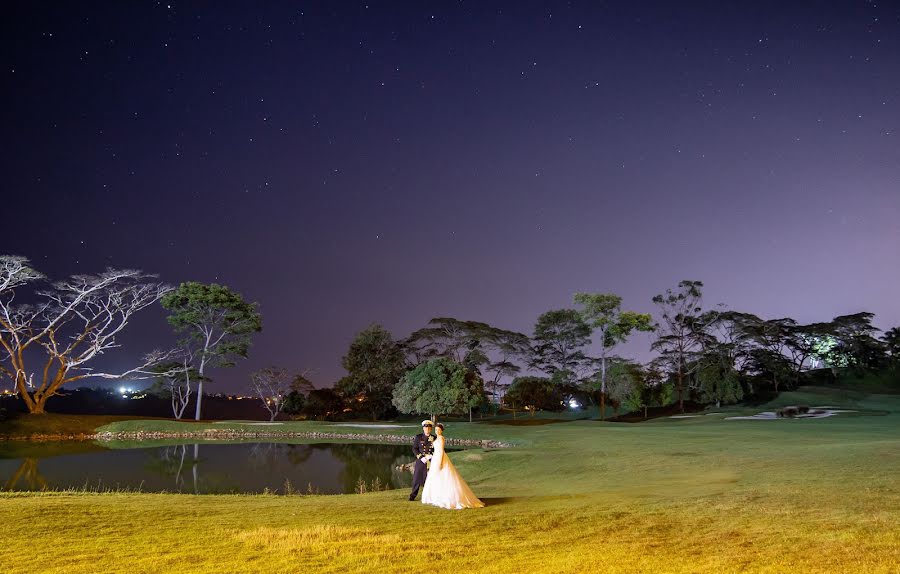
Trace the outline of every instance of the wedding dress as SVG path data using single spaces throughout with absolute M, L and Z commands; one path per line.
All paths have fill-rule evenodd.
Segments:
M 445 452 L 443 436 L 438 436 L 433 443 L 434 448 L 430 466 L 422 493 L 421 502 L 448 509 L 482 508 L 485 504 L 475 496 L 454 466 Z

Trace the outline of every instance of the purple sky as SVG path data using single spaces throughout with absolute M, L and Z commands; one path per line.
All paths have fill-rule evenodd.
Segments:
M 654 311 L 650 298 L 685 278 L 705 281 L 707 301 L 770 318 L 790 316 L 804 323 L 867 309 L 882 329 L 900 324 L 900 7 L 892 2 L 348 2 L 176 3 L 21 3 L 7 8 L 2 26 L 4 225 L 2 252 L 29 256 L 37 268 L 56 278 L 115 266 L 143 268 L 172 283 L 190 280 L 225 283 L 261 305 L 265 325 L 247 362 L 213 375 L 220 390 L 240 392 L 250 370 L 273 364 L 295 369 L 313 368 L 317 385 L 327 385 L 343 375 L 339 360 L 355 332 L 377 321 L 402 338 L 434 316 L 454 316 L 530 333 L 540 312 L 570 305 L 574 291 L 618 292 L 629 310 Z M 134 321 L 112 366 L 174 340 L 158 309 Z M 620 351 L 640 359 L 649 359 L 648 338 L 640 336 Z

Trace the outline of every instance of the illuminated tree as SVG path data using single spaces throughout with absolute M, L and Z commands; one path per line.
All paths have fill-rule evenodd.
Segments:
M 430 414 L 434 420 L 439 415 L 468 412 L 483 400 L 483 382 L 478 374 L 451 360 L 444 358 L 437 358 L 421 364 L 405 374 L 394 390 L 393 403 L 400 412 Z
M 188 350 L 195 361 L 194 367 L 199 375 L 198 383 L 195 419 L 200 420 L 203 392 L 207 368 L 234 366 L 235 359 L 247 357 L 253 333 L 261 331 L 261 320 L 256 304 L 246 302 L 241 295 L 222 285 L 188 282 L 182 284 L 176 289 L 162 297 L 161 305 L 170 312 L 168 320 L 178 333 L 185 334 L 180 346 Z
M 285 369 L 277 367 L 268 367 L 251 373 L 250 380 L 250 386 L 253 392 L 260 398 L 264 407 L 270 414 L 270 421 L 274 421 L 281 412 L 286 411 L 288 404 L 288 397 L 293 396 L 293 402 L 290 406 L 298 411 L 305 401 L 304 391 L 310 392 L 314 389 L 306 376 L 308 372 L 292 376 Z
M 98 372 L 90 366 L 101 356 L 118 347 L 117 340 L 135 313 L 152 305 L 171 290 L 170 286 L 153 281 L 154 276 L 135 270 L 110 269 L 98 275 L 76 275 L 35 292 L 35 303 L 17 303 L 17 296 L 22 289 L 46 278 L 32 267 L 26 257 L 0 255 L 0 373 L 11 380 L 30 413 L 43 415 L 48 399 L 58 394 L 63 386 L 89 377 L 109 379 L 154 377 L 153 367 L 169 358 L 172 353 L 155 351 L 144 357 L 141 365 L 118 373 Z M 29 368 L 28 362 L 43 353 L 43 360 L 37 372 Z

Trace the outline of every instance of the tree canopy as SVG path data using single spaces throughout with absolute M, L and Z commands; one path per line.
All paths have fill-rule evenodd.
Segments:
M 483 383 L 479 375 L 461 364 L 446 358 L 436 358 L 421 364 L 405 374 L 394 391 L 393 403 L 401 412 L 430 414 L 434 417 L 441 415 L 467 412 L 479 404 L 483 399 Z

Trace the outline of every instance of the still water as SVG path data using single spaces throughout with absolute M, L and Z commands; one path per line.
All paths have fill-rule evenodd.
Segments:
M 408 445 L 267 442 L 257 443 L 185 443 L 137 448 L 107 448 L 93 443 L 28 443 L 12 441 L 0 444 L 0 489 L 14 491 L 77 489 L 106 490 L 140 490 L 144 492 L 221 493 L 256 493 L 268 490 L 282 494 L 288 489 L 302 493 L 338 494 L 356 492 L 360 482 L 364 482 L 368 490 L 410 487 L 412 474 L 395 469 L 397 465 L 412 461 L 414 457 Z

